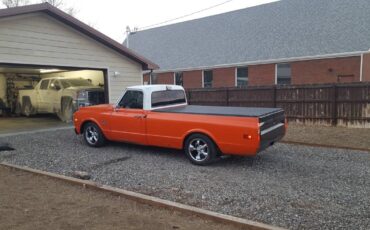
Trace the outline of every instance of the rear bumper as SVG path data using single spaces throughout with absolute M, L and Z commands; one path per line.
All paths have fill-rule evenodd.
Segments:
M 284 123 L 280 123 L 275 125 L 274 126 L 262 131 L 260 135 L 260 141 L 259 152 L 274 144 L 276 142 L 280 140 L 284 137 L 285 133 L 285 125 Z

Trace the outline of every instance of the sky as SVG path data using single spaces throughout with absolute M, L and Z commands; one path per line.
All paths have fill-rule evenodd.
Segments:
M 127 25 L 132 29 L 135 27 L 141 28 L 158 23 L 183 16 L 213 6 L 226 2 L 226 3 L 216 7 L 167 24 L 198 18 L 230 11 L 267 3 L 275 0 L 103 0 L 64 0 L 64 4 L 63 8 L 73 7 L 76 11 L 75 17 L 117 41 L 122 43 L 125 37 Z M 29 0 L 34 3 L 40 2 L 40 0 Z

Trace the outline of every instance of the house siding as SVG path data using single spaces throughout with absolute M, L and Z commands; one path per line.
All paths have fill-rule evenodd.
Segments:
M 142 69 L 141 65 L 109 48 L 59 21 L 43 13 L 35 13 L 24 15 L 11 17 L 0 19 L 0 63 L 43 65 L 73 67 L 91 68 L 108 69 L 109 98 L 111 102 L 115 102 L 121 95 L 123 90 L 128 86 L 141 84 Z

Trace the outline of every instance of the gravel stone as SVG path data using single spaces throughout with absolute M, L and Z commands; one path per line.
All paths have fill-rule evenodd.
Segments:
M 70 176 L 76 171 L 88 172 L 93 180 L 100 183 L 183 203 L 218 212 L 291 229 L 368 229 L 370 223 L 370 153 L 366 152 L 282 144 L 278 144 L 264 151 L 254 158 L 232 157 L 220 160 L 209 166 L 204 167 L 192 165 L 181 151 L 139 146 L 120 143 L 109 143 L 101 148 L 91 148 L 84 144 L 82 138 L 75 135 L 72 130 L 59 130 L 56 131 L 0 138 L 0 142 L 9 143 L 15 150 L 10 153 L 6 151 L 0 152 L 0 162 L 6 162 Z

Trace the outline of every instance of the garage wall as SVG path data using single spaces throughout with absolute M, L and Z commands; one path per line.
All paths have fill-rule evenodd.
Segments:
M 49 77 L 58 77 L 77 78 L 81 78 L 88 79 L 92 80 L 92 84 L 96 86 L 103 85 L 104 85 L 104 75 L 102 71 L 88 70 L 83 70 L 81 71 L 73 71 L 56 73 L 42 74 L 41 76 L 42 78 Z
M 128 58 L 71 28 L 51 17 L 43 13 L 31 14 L 0 19 L 0 63 L 28 64 L 73 67 L 99 68 L 108 69 L 109 97 L 111 102 L 115 102 L 121 95 L 124 89 L 128 86 L 141 84 L 142 66 Z

